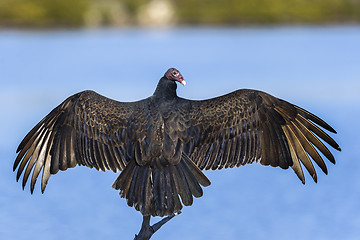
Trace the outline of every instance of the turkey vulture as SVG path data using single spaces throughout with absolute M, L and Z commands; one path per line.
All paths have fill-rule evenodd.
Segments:
M 229 168 L 237 167 L 255 162 L 285 169 L 291 167 L 301 181 L 305 183 L 302 164 L 316 183 L 317 177 L 311 158 L 327 175 L 327 168 L 319 152 L 334 164 L 335 158 L 321 140 L 337 150 L 341 150 L 339 146 L 321 127 L 329 132 L 337 133 L 332 127 L 315 115 L 295 105 L 260 91 L 245 89 L 238 90 L 220 97 L 199 101 L 190 100 L 178 97 L 176 93 L 177 83 L 186 84 L 179 71 L 171 67 L 160 80 L 153 95 L 145 99 L 134 102 L 119 102 L 100 95 L 92 91 L 84 91 L 69 97 L 42 119 L 24 138 L 17 149 L 18 155 L 14 163 L 13 170 L 17 170 L 17 181 L 23 173 L 22 187 L 24 188 L 31 174 L 30 189 L 32 194 L 37 179 L 42 169 L 41 184 L 41 191 L 44 191 L 51 174 L 81 165 L 100 170 L 122 171 L 113 184 L 113 188 L 120 190 L 120 196 L 126 199 L 128 205 L 133 207 L 149 219 L 153 216 L 170 216 L 182 209 L 182 204 L 187 206 L 192 205 L 193 197 L 201 197 L 203 193 L 202 187 L 210 186 L 210 182 L 201 170 Z

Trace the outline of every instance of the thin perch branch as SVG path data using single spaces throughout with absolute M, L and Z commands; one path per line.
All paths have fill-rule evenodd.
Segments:
M 170 216 L 165 217 L 158 222 L 150 226 L 150 220 L 151 216 L 150 215 L 146 216 L 143 216 L 143 220 L 142 225 L 140 232 L 139 232 L 137 236 L 136 234 L 134 240 L 149 240 L 153 234 L 161 228 L 161 227 L 175 216 L 179 215 L 182 212 L 180 211 L 174 213 Z

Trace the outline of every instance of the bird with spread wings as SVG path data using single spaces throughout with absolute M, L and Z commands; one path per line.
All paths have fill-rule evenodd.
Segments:
M 316 183 L 317 177 L 313 162 L 327 175 L 327 167 L 320 153 L 331 162 L 335 164 L 335 160 L 325 143 L 340 152 L 340 146 L 325 132 L 337 133 L 332 127 L 315 115 L 295 105 L 260 91 L 243 89 L 212 99 L 197 101 L 181 98 L 176 95 L 177 81 L 185 86 L 185 81 L 178 70 L 170 68 L 160 80 L 153 95 L 145 99 L 134 102 L 121 102 L 110 99 L 91 91 L 84 91 L 69 97 L 46 116 L 24 137 L 17 150 L 18 155 L 14 163 L 13 170 L 17 170 L 17 181 L 23 175 L 22 183 L 23 189 L 30 177 L 30 189 L 32 194 L 37 179 L 41 172 L 41 189 L 43 193 L 51 175 L 80 165 L 104 171 L 109 170 L 121 172 L 113 185 L 127 201 L 128 206 L 132 206 L 143 214 L 145 223 L 149 224 L 150 216 L 173 216 L 185 206 L 193 205 L 193 197 L 200 197 L 204 194 L 202 187 L 210 186 L 210 182 L 202 170 L 212 170 L 237 167 L 255 162 L 285 169 L 291 167 L 301 181 L 305 183 L 303 165 Z M 142 239 L 149 239 L 154 231 L 152 227 L 152 233 Z

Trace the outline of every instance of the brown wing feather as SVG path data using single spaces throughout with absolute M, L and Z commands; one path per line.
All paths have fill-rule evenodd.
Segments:
M 305 181 L 300 162 L 303 164 L 315 181 L 317 181 L 316 173 L 312 163 L 311 158 L 327 174 L 327 170 L 325 164 L 315 147 L 328 159 L 334 163 L 334 157 L 321 140 L 324 141 L 337 150 L 341 150 L 337 143 L 319 127 L 331 132 L 336 133 L 334 129 L 318 117 L 301 108 L 263 92 L 252 90 L 242 89 L 220 97 L 202 101 L 190 101 L 183 98 L 179 101 L 173 114 L 180 114 L 178 125 L 184 125 L 185 129 L 175 129 L 176 134 L 184 143 L 184 152 L 202 169 L 219 169 L 244 165 L 256 161 L 264 165 L 279 166 L 284 169 L 291 167 L 303 183 Z
M 14 172 L 18 167 L 17 176 L 17 181 L 24 171 L 23 184 L 24 188 L 32 170 L 31 187 L 31 192 L 33 192 L 36 180 L 41 170 L 43 169 L 41 188 L 44 191 L 50 175 L 76 166 L 76 164 L 105 171 L 110 169 L 115 172 L 124 169 L 130 158 L 123 149 L 128 149 L 127 145 L 131 145 L 129 139 L 140 139 L 144 134 L 140 131 L 146 127 L 147 121 L 142 110 L 143 106 L 143 102 L 125 103 L 118 102 L 102 96 L 92 91 L 85 91 L 76 94 L 68 98 L 45 117 L 27 134 L 20 144 L 17 150 L 18 154 L 13 167 Z M 129 125 L 129 119 L 136 114 L 137 124 L 133 121 Z

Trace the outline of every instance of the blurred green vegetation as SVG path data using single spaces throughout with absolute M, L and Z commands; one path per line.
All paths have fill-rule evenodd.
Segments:
M 89 4 L 89 0 L 13 0 L 0 0 L 0 27 L 10 27 L 14 26 L 27 27 L 37 27 L 60 26 L 80 26 L 84 23 L 83 19 L 83 15 L 87 9 Z
M 360 0 L 168 0 L 173 6 L 176 20 L 178 24 L 226 24 L 230 25 L 241 24 L 275 24 L 279 23 L 283 24 L 300 23 L 360 23 Z M 38 0 L 0 0 L 0 27 L 79 27 L 91 24 L 96 25 L 118 25 L 137 24 L 139 9 L 151 1 L 148 0 Z M 117 21 L 116 18 L 121 18 L 121 21 Z M 114 9 L 117 9 L 116 14 L 114 14 Z
M 224 0 L 220 1 L 216 0 L 205 0 L 201 1 L 193 0 L 175 0 L 176 4 L 179 6 L 178 13 L 183 23 L 204 24 L 237 24 L 242 23 L 246 24 L 287 23 L 313 23 L 360 22 L 360 0 Z

